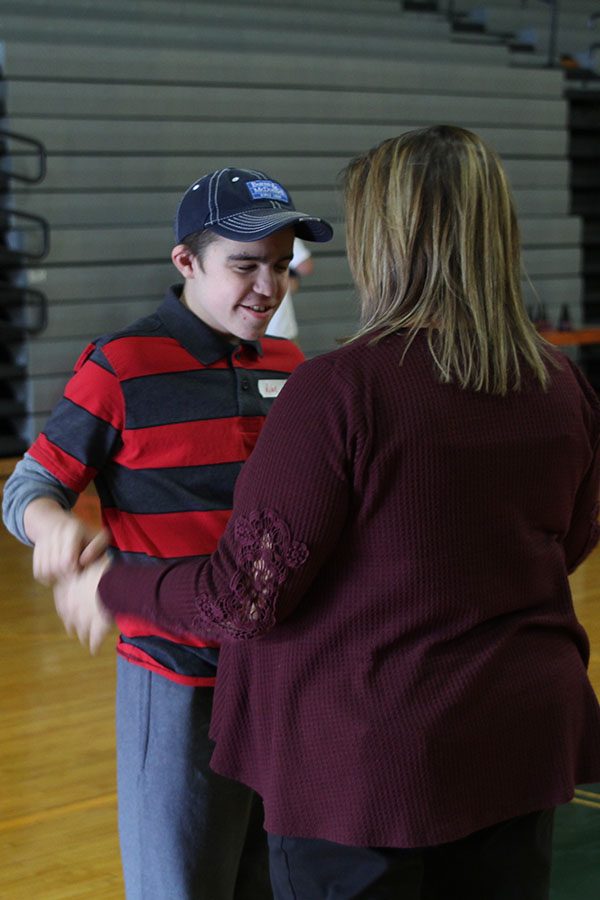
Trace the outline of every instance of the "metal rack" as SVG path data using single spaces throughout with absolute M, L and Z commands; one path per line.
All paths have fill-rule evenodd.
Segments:
M 43 292 L 27 286 L 27 266 L 40 261 L 48 254 L 50 243 L 50 228 L 45 218 L 20 211 L 12 202 L 11 190 L 14 183 L 34 185 L 42 181 L 46 173 L 46 151 L 42 143 L 33 138 L 0 128 L 0 457 L 19 455 L 26 448 L 27 440 L 24 431 L 27 412 L 27 346 L 28 338 L 43 331 L 47 325 L 47 297 Z M 0 114 L 4 117 L 7 111 L 0 108 Z
M 547 66 L 550 68 L 556 67 L 557 63 L 558 30 L 559 24 L 559 11 L 560 5 L 559 0 L 537 0 L 549 8 L 549 33 L 547 57 Z M 521 6 L 526 6 L 530 0 L 521 0 Z

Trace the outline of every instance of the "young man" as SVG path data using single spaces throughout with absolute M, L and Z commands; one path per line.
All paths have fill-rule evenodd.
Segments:
M 157 311 L 120 332 L 95 340 L 82 354 L 62 397 L 41 434 L 5 485 L 4 523 L 20 540 L 34 545 L 34 575 L 47 584 L 76 569 L 83 550 L 89 560 L 103 545 L 69 512 L 79 493 L 94 479 L 113 553 L 123 559 L 174 559 L 212 552 L 229 518 L 235 479 L 256 441 L 268 409 L 302 355 L 291 342 L 262 336 L 286 291 L 294 236 L 318 242 L 332 239 L 329 223 L 296 210 L 285 188 L 262 173 L 226 167 L 203 177 L 186 191 L 177 210 L 172 260 L 184 283 L 170 289 Z M 126 617 L 118 622 L 117 739 L 120 836 L 127 900 L 262 900 L 270 897 L 261 804 L 250 790 L 211 773 L 208 732 L 218 653 L 215 642 L 160 631 L 138 619 Z

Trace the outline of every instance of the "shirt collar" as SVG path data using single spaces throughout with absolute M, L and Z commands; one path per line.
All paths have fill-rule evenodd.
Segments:
M 211 328 L 187 308 L 181 300 L 183 284 L 173 286 L 168 290 L 162 303 L 157 310 L 157 314 L 168 331 L 181 345 L 204 365 L 210 365 L 233 352 L 239 347 L 250 350 L 260 358 L 263 354 L 261 341 L 240 341 L 236 346 Z

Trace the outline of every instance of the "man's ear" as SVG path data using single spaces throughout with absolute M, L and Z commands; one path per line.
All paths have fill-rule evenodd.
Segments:
M 195 256 L 187 246 L 183 244 L 178 244 L 173 249 L 171 253 L 171 259 L 174 265 L 185 279 L 193 278 L 195 274 L 194 267 Z

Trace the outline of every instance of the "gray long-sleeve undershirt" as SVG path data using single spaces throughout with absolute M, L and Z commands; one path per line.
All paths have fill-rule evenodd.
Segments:
M 3 493 L 2 508 L 3 522 L 8 531 L 23 543 L 32 546 L 24 528 L 24 514 L 27 507 L 32 501 L 41 497 L 53 499 L 66 510 L 70 510 L 76 502 L 78 494 L 65 486 L 43 466 L 26 453 L 16 466 L 13 472 L 6 482 Z

